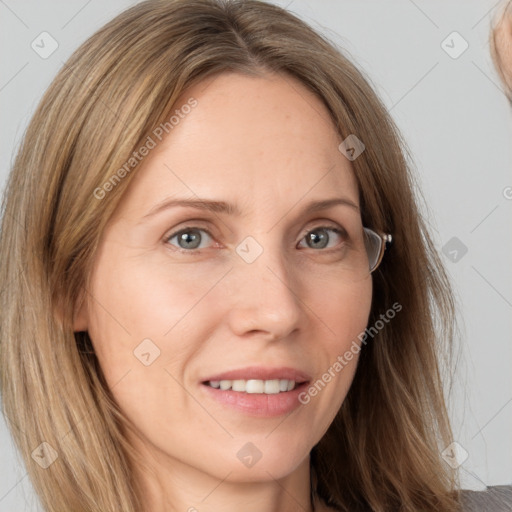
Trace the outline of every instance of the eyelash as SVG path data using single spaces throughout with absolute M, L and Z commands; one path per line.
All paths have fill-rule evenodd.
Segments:
M 195 230 L 205 232 L 211 239 L 215 239 L 208 229 L 199 226 L 189 225 L 191 226 L 186 226 L 175 232 L 165 236 L 164 239 L 165 243 L 172 246 L 175 251 L 188 254 L 201 254 L 205 249 L 183 249 L 169 243 L 170 240 L 180 234 Z M 331 231 L 334 232 L 342 237 L 344 236 L 348 238 L 346 231 L 338 226 L 326 225 L 319 225 L 309 230 L 301 240 L 302 241 L 306 236 L 312 232 L 319 230 Z M 341 250 L 344 246 L 342 241 L 342 246 L 328 249 L 320 249 L 319 252 L 329 253 Z

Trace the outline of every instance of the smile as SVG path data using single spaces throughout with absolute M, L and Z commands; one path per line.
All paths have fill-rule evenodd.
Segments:
M 253 394 L 257 393 L 270 394 L 276 394 L 293 390 L 297 384 L 294 380 L 284 379 L 261 380 L 253 379 L 249 380 L 233 380 L 207 381 L 206 384 L 213 388 L 219 389 L 224 391 L 231 390 L 237 392 L 243 392 Z

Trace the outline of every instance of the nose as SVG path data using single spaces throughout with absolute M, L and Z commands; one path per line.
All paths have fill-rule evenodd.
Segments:
M 257 333 L 271 341 L 287 338 L 299 326 L 299 322 L 304 318 L 303 304 L 300 298 L 300 285 L 294 277 L 294 273 L 279 250 L 265 249 L 254 262 L 249 263 L 242 258 L 236 262 L 234 267 L 230 274 L 230 295 L 228 319 L 232 332 L 239 336 L 255 335 Z

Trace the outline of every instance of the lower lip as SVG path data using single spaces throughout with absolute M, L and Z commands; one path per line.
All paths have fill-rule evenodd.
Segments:
M 261 417 L 275 417 L 290 413 L 302 404 L 299 400 L 299 394 L 307 388 L 308 383 L 305 382 L 298 385 L 294 390 L 275 394 L 252 393 L 240 392 L 229 390 L 221 390 L 218 388 L 214 388 L 206 384 L 200 384 L 208 396 L 222 404 L 241 413 Z

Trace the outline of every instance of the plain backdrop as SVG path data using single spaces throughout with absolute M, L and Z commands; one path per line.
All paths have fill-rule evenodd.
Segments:
M 486 486 L 512 483 L 512 347 L 511 343 L 512 315 L 512 232 L 510 225 L 512 206 L 512 113 L 491 62 L 488 41 L 490 24 L 498 3 L 488 0 L 390 0 L 386 1 L 328 0 L 275 0 L 276 5 L 286 6 L 328 37 L 348 54 L 367 75 L 398 125 L 408 143 L 428 208 L 425 212 L 439 251 L 453 280 L 459 302 L 460 340 L 461 354 L 452 390 L 448 397 L 454 437 L 461 462 L 460 473 L 463 488 L 482 489 Z M 136 2 L 124 0 L 1 0 L 0 5 L 0 107 L 1 111 L 0 176 L 2 191 L 21 137 L 38 102 L 58 70 L 77 47 L 113 16 Z M 38 510 L 37 501 L 20 457 L 0 415 L 0 511 Z M 50 56 L 42 55 L 33 49 L 42 36 L 57 47 Z

